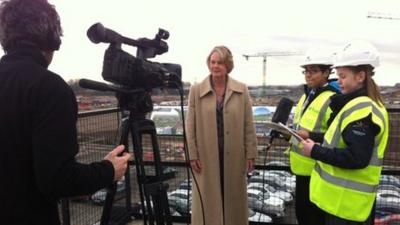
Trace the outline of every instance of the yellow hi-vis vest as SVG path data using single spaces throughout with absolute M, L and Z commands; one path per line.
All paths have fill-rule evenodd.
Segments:
M 330 101 L 330 97 L 336 92 L 330 91 L 324 91 L 317 96 L 303 113 L 301 112 L 307 95 L 303 95 L 300 99 L 295 110 L 293 124 L 296 129 L 301 129 L 306 130 L 310 132 L 314 132 L 323 133 L 328 129 L 327 122 L 332 111 L 329 107 Z M 309 157 L 304 155 L 299 145 L 300 145 L 296 138 L 292 137 L 289 141 L 290 145 L 289 149 L 290 167 L 292 172 L 297 175 L 310 176 L 313 169 L 316 161 Z
M 370 114 L 372 115 L 372 122 L 380 127 L 380 133 L 376 135 L 373 149 L 373 153 L 368 166 L 362 169 L 346 169 L 337 167 L 318 161 L 311 175 L 310 188 L 310 200 L 323 210 L 331 214 L 341 218 L 353 221 L 362 222 L 366 220 L 370 214 L 376 195 L 377 185 L 378 187 L 382 166 L 384 153 L 387 145 L 389 130 L 388 114 L 385 108 L 375 103 L 368 97 L 362 96 L 354 99 L 349 102 L 342 108 L 329 127 L 325 134 L 322 146 L 331 148 L 335 147 L 344 149 L 347 146 L 343 140 L 342 133 L 347 126 L 351 123 L 366 117 Z

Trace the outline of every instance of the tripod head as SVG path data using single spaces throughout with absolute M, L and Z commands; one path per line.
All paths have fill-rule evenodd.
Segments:
M 137 88 L 133 89 L 115 85 L 95 81 L 87 79 L 79 79 L 79 87 L 85 88 L 100 91 L 110 91 L 115 93 L 118 101 L 119 107 L 124 110 L 129 110 L 127 111 L 133 112 L 137 115 L 144 115 L 149 112 L 153 111 L 153 105 L 151 97 L 149 92 L 141 88 Z

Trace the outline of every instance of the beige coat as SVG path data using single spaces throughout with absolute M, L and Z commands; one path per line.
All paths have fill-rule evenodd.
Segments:
M 248 224 L 248 213 L 246 175 L 246 160 L 256 158 L 257 154 L 256 148 L 257 144 L 255 129 L 253 123 L 252 106 L 248 90 L 246 85 L 231 78 L 228 79 L 226 90 L 223 113 L 224 121 L 224 205 L 225 224 L 223 221 L 223 210 L 220 183 L 219 157 L 218 148 L 216 114 L 216 95 L 211 86 L 210 81 L 210 75 L 204 81 L 192 87 L 189 94 L 188 111 L 186 126 L 190 160 L 199 159 L 202 164 L 202 170 L 200 174 L 195 172 L 201 195 L 203 202 L 206 225 L 243 225 Z M 202 212 L 198 191 L 193 181 L 192 185 L 193 187 L 192 194 L 193 198 L 192 205 L 192 225 L 203 225 Z

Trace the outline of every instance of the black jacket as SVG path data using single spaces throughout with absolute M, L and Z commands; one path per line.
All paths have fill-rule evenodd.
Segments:
M 348 147 L 344 149 L 333 148 L 333 149 L 322 147 L 319 145 L 314 145 L 310 156 L 315 159 L 338 167 L 350 169 L 359 169 L 364 168 L 368 165 L 372 155 L 375 137 L 379 132 L 381 128 L 372 122 L 371 114 L 366 117 L 351 123 L 345 128 L 342 134 L 345 142 Z M 340 94 L 331 97 L 331 102 L 330 106 L 333 111 L 330 118 L 329 123 L 331 123 L 334 118 L 345 105 L 354 98 L 361 96 L 366 96 L 366 89 L 358 89 L 360 90 L 347 94 Z
M 75 156 L 78 152 L 76 123 L 77 119 L 77 106 L 75 97 L 72 91 L 60 76 L 47 70 L 47 63 L 41 52 L 33 46 L 26 45 L 14 49 L 10 49 L 0 62 L 0 155 L 0 223 L 9 225 L 16 224 L 59 224 L 57 205 L 57 200 L 61 197 L 90 194 L 113 182 L 114 172 L 112 164 L 108 161 L 89 164 L 81 164 L 75 161 Z

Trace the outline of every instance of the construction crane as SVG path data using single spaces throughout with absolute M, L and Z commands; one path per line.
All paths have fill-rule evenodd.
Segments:
M 395 15 L 390 13 L 374 12 L 368 12 L 367 14 L 367 18 L 378 19 L 396 20 L 400 20 L 400 15 Z
M 301 55 L 304 53 L 292 51 L 271 51 L 267 52 L 262 52 L 249 55 L 243 54 L 243 58 L 244 56 L 248 61 L 250 57 L 262 57 L 263 59 L 263 75 L 262 73 L 263 78 L 262 89 L 262 96 L 265 96 L 266 94 L 266 73 L 267 57 L 282 56 L 286 56 Z

